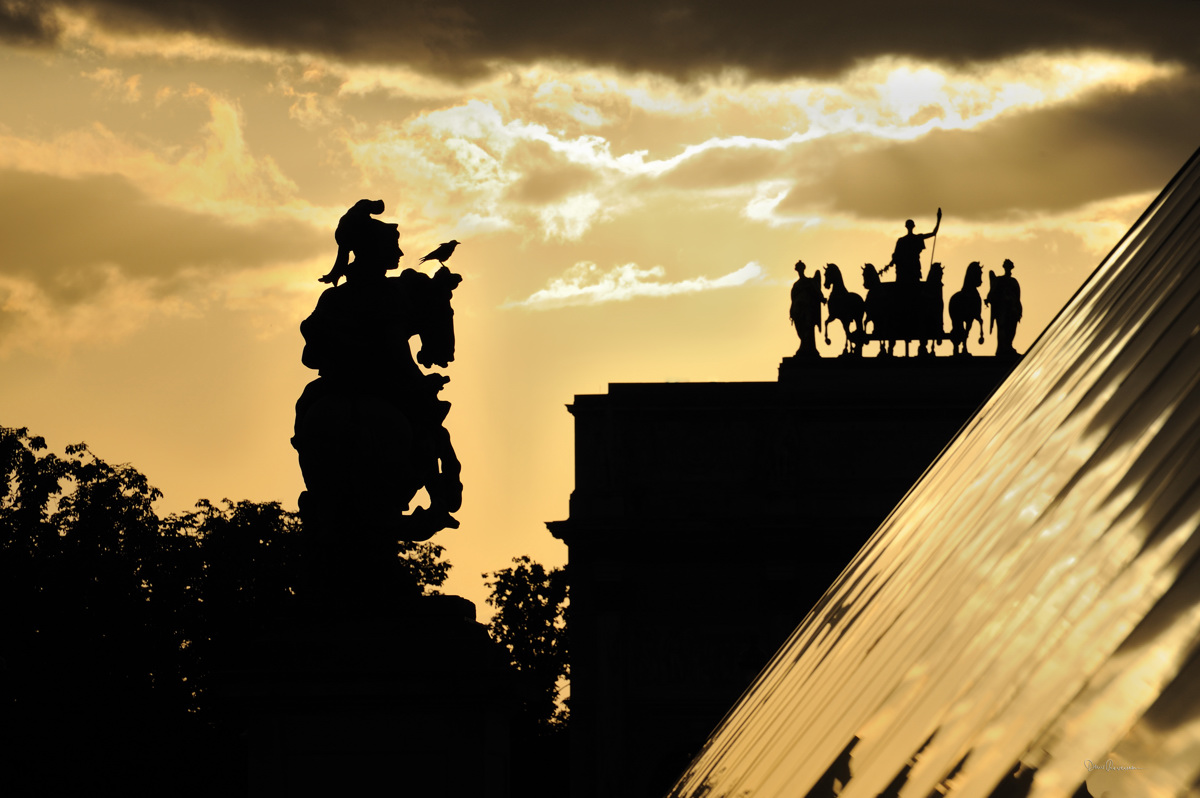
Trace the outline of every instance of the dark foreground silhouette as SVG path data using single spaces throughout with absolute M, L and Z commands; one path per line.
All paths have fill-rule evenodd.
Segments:
M 397 226 L 370 217 L 383 209 L 382 201 L 360 200 L 338 224 L 339 264 L 346 249 L 355 257 L 340 268 L 347 280 L 323 292 L 313 313 L 300 325 L 305 341 L 302 361 L 321 375 L 306 387 L 296 407 L 296 433 L 293 439 L 308 490 L 301 498 L 301 512 L 324 524 L 361 529 L 361 534 L 423 541 L 439 530 L 459 526 L 451 514 L 461 507 L 460 466 L 443 423 L 451 406 L 437 396 L 449 378 L 436 373 L 425 374 L 417 365 L 446 367 L 454 358 L 454 334 L 451 295 L 463 278 L 442 266 L 432 277 L 408 268 L 397 277 L 387 277 L 401 258 Z M 422 487 L 429 493 L 430 506 L 409 511 L 411 501 Z M 408 341 L 419 335 L 422 345 L 414 361 Z
M 230 673 L 246 670 L 255 652 L 271 640 L 294 652 L 300 631 L 324 614 L 304 589 L 308 550 L 301 519 L 275 502 L 199 502 L 191 512 L 160 516 L 152 505 L 161 495 L 135 467 L 104 462 L 79 443 L 59 457 L 26 430 L 0 427 L 0 726 L 0 796 L 116 794 L 230 797 L 249 793 L 246 712 L 229 696 Z M 567 673 L 565 571 L 544 568 L 526 559 L 490 575 L 490 604 L 497 610 L 482 647 L 507 670 L 508 695 L 517 690 L 511 728 L 510 795 L 561 796 L 565 718 L 555 703 L 559 678 Z M 419 650 L 399 633 L 397 619 L 442 585 L 451 566 L 436 543 L 403 543 L 392 563 L 393 575 L 372 598 L 395 609 L 389 627 L 356 616 L 338 615 L 338 635 L 359 626 L 376 635 L 388 629 L 403 659 L 420 660 Z M 447 707 L 453 703 L 430 682 L 405 687 Z M 439 614 L 445 615 L 463 600 L 442 596 Z M 337 657 L 342 666 L 361 643 L 351 642 Z
M 444 421 L 451 406 L 438 395 L 450 378 L 421 368 L 446 367 L 454 360 L 455 341 L 451 297 L 462 278 L 443 266 L 432 276 L 408 268 L 391 278 L 402 256 L 397 226 L 372 217 L 385 208 L 381 200 L 361 200 L 346 212 L 337 227 L 338 254 L 330 283 L 301 327 L 305 342 L 301 361 L 321 375 L 307 385 L 296 405 L 295 435 L 292 439 L 307 488 L 298 501 L 314 563 L 311 588 L 322 603 L 362 607 L 376 603 L 362 591 L 379 589 L 394 577 L 384 567 L 394 561 L 399 541 L 424 541 L 442 529 L 459 527 L 453 515 L 462 503 L 461 468 Z M 429 497 L 428 507 L 411 507 L 415 497 L 423 489 Z M 455 247 L 445 244 L 429 256 L 446 258 Z M 408 340 L 418 336 L 422 345 L 414 358 Z

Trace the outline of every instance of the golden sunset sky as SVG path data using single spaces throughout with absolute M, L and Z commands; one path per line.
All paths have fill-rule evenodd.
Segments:
M 314 374 L 301 365 L 299 323 L 312 310 L 336 251 L 332 229 L 358 198 L 382 198 L 405 251 L 402 268 L 450 238 L 463 242 L 449 264 L 466 278 L 455 294 L 458 349 L 443 396 L 455 405 L 447 421 L 463 464 L 462 528 L 437 534 L 455 568 L 446 588 L 483 604 L 481 575 L 525 553 L 549 565 L 567 560 L 543 522 L 565 518 L 573 480 L 572 396 L 606 391 L 608 382 L 774 380 L 780 359 L 797 348 L 786 312 L 794 262 L 840 264 L 852 290 L 862 291 L 859 266 L 886 263 L 908 217 L 925 233 L 945 209 L 935 255 L 945 264 L 947 299 L 972 259 L 997 272 L 1004 257 L 1014 259 L 1026 306 L 1016 348 L 1025 349 L 1200 142 L 1200 2 L 893 3 L 676 3 L 400 2 L 291 3 L 0 0 L 0 423 L 45 436 L 54 451 L 82 439 L 105 461 L 132 463 L 164 492 L 160 512 L 186 510 L 199 498 L 294 502 L 303 485 L 290 439 L 295 399 Z

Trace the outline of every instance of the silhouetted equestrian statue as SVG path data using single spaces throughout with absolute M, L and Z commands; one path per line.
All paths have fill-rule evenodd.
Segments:
M 446 367 L 454 358 L 452 293 L 462 278 L 443 266 L 432 276 L 410 269 L 390 278 L 401 257 L 397 226 L 371 217 L 384 209 L 381 201 L 362 200 L 343 216 L 335 235 L 340 250 L 334 271 L 321 280 L 336 283 L 322 293 L 312 314 L 300 326 L 305 340 L 302 361 L 321 375 L 307 385 L 297 403 L 294 443 L 307 489 L 299 499 L 306 530 L 326 541 L 326 551 L 356 549 L 365 557 L 397 558 L 397 542 L 426 540 L 439 530 L 459 526 L 452 514 L 461 506 L 460 466 L 443 423 L 451 406 L 437 395 L 449 378 L 437 373 L 425 373 L 417 364 Z M 421 488 L 429 495 L 428 507 L 409 508 Z M 422 346 L 414 361 L 408 339 L 419 335 Z
M 794 267 L 799 275 L 791 290 L 790 318 L 795 327 L 800 342 L 795 357 L 800 358 L 820 358 L 816 346 L 815 330 L 821 330 L 821 306 L 826 300 L 821 289 L 821 277 L 818 270 L 810 277 L 805 275 L 806 264 L 798 260 Z
M 1002 264 L 1003 274 L 999 276 L 989 270 L 989 291 L 985 302 L 991 307 L 991 327 L 997 330 L 997 356 L 1009 356 L 1017 354 L 1012 344 L 1018 323 L 1021 319 L 1023 311 L 1021 303 L 1019 282 L 1011 275 L 1015 264 L 1007 259 Z

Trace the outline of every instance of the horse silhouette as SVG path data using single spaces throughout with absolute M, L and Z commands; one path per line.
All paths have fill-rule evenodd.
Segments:
M 955 355 L 970 355 L 967 345 L 972 322 L 979 322 L 979 344 L 983 344 L 983 325 L 981 315 L 982 304 L 978 289 L 982 284 L 982 268 L 979 262 L 973 261 L 966 268 L 962 289 L 951 296 L 949 303 L 949 311 L 952 323 L 951 338 Z
M 830 263 L 826 265 L 824 287 L 831 290 L 827 301 L 828 314 L 825 324 L 825 343 L 830 345 L 829 326 L 834 320 L 842 322 L 845 337 L 843 355 L 855 355 L 860 353 L 864 331 L 863 327 L 865 310 L 865 302 L 861 296 L 846 289 L 839 267 L 835 264 Z M 850 324 L 854 324 L 854 334 L 851 333 Z

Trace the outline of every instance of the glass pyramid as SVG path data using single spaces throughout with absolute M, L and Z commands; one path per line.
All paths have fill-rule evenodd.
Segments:
M 1182 169 L 1027 353 L 1026 357 L 885 521 L 720 725 L 670 794 L 674 798 L 736 798 L 1004 796 L 1200 796 L 1200 439 L 1200 151 Z

